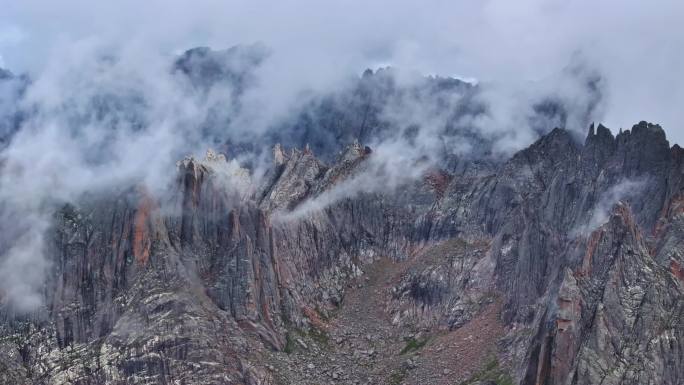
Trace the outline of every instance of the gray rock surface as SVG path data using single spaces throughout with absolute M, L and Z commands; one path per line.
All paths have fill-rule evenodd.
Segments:
M 318 205 L 306 206 L 363 170 L 374 152 L 358 143 L 349 146 L 332 165 L 324 163 L 310 150 L 275 148 L 272 168 L 260 182 L 219 155 L 179 162 L 177 183 L 166 197 L 155 196 L 141 188 L 85 198 L 77 205 L 67 205 L 55 214 L 50 246 L 51 270 L 45 289 L 45 310 L 21 316 L 4 306 L 0 312 L 0 384 L 263 384 L 319 382 L 318 372 L 330 383 L 361 383 L 364 369 L 381 383 L 425 383 L 450 383 L 458 378 L 475 383 L 562 384 L 681 384 L 684 378 L 684 303 L 684 150 L 669 145 L 660 126 L 642 122 L 614 137 L 604 126 L 592 127 L 583 145 L 561 128 L 553 131 L 507 161 L 482 167 L 475 161 L 466 173 L 451 167 L 429 171 L 424 178 L 392 191 L 367 190 Z M 372 346 L 396 346 L 362 335 L 365 329 L 393 338 L 410 329 L 417 347 L 409 364 L 399 352 L 378 351 Z M 358 306 L 361 294 L 373 296 L 371 304 L 384 303 L 371 329 L 368 317 L 345 312 L 345 299 L 351 289 Z M 388 259 L 395 265 L 371 290 L 358 292 L 366 271 Z M 341 341 L 352 340 L 349 353 L 313 337 L 323 330 Z M 316 355 L 287 355 L 293 344 Z M 467 364 L 461 367 L 446 358 L 460 355 Z M 379 363 L 387 363 L 390 373 L 379 369 Z

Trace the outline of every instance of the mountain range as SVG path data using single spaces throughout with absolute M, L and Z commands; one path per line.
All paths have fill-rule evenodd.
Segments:
M 481 86 L 450 78 L 426 77 L 408 87 L 397 82 L 391 68 L 366 72 L 339 91 L 310 98 L 297 111 L 258 135 L 223 136 L 205 156 L 180 158 L 164 191 L 138 183 L 78 195 L 79 199 L 55 205 L 46 234 L 47 270 L 39 308 L 22 312 L 5 292 L 0 294 L 0 384 L 188 384 L 510 384 L 533 385 L 580 384 L 681 384 L 684 368 L 684 149 L 669 143 L 661 126 L 643 121 L 616 134 L 604 126 L 586 122 L 585 136 L 566 128 L 568 113 L 559 100 L 541 99 L 527 121 L 538 136 L 528 147 L 508 153 L 499 151 L 503 139 L 474 129 L 470 122 L 488 111 L 478 97 Z M 197 129 L 209 132 L 236 124 L 231 118 L 244 107 L 240 97 L 255 80 L 249 72 L 267 52 L 256 45 L 246 51 L 197 48 L 182 54 L 171 67 L 201 96 L 223 81 L 230 83 L 233 96 Z M 401 129 L 385 112 L 391 107 L 412 114 L 415 99 L 445 117 L 435 129 L 418 121 Z M 8 147 L 34 111 L 20 106 L 1 118 L 2 146 Z M 101 116 L 139 102 L 105 98 L 96 100 Z M 588 119 L 600 98 L 595 78 L 582 79 L 593 100 L 582 115 Z M 0 81 L 14 81 L 17 99 L 32 80 L 0 72 Z M 424 147 L 425 133 L 439 142 L 406 159 L 406 149 Z M 4 244 L 21 229 L 3 222 Z M 264 163 L 239 161 L 252 152 L 266 158 Z M 388 143 L 409 143 L 398 151 L 387 151 Z

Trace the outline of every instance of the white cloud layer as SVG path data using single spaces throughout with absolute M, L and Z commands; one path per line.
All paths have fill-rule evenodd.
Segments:
M 28 70 L 37 71 L 46 64 L 55 45 L 96 37 L 117 46 L 136 41 L 154 51 L 169 53 L 195 45 L 221 47 L 260 41 L 273 48 L 273 59 L 261 70 L 273 93 L 269 108 L 280 109 L 292 92 L 304 84 L 310 87 L 327 87 L 350 71 L 357 72 L 368 66 L 385 63 L 426 73 L 453 74 L 502 83 L 544 79 L 556 73 L 579 54 L 590 67 L 599 71 L 607 83 L 607 96 L 603 121 L 609 127 L 626 128 L 643 119 L 663 124 L 672 140 L 684 143 L 683 114 L 681 107 L 684 101 L 684 33 L 681 26 L 684 3 L 676 0 L 662 0 L 646 3 L 638 0 L 574 1 L 547 0 L 429 1 L 364 1 L 354 0 L 323 2 L 311 0 L 264 1 L 169 0 L 98 2 L 79 0 L 50 1 L 40 0 L 0 0 L 0 52 L 8 66 L 18 71 Z
M 56 204 L 76 200 L 83 192 L 106 191 L 113 186 L 142 183 L 162 192 L 173 176 L 175 162 L 188 153 L 200 154 L 214 143 L 214 136 L 197 129 L 218 111 L 233 112 L 235 91 L 227 84 L 204 94 L 169 70 L 176 54 L 196 45 L 224 48 L 239 44 L 264 43 L 271 55 L 254 72 L 254 83 L 241 100 L 241 113 L 233 118 L 231 129 L 247 134 L 257 132 L 303 103 L 302 91 L 335 91 L 363 69 L 388 64 L 402 69 L 398 81 L 411 82 L 411 73 L 454 75 L 477 79 L 484 91 L 476 97 L 489 106 L 490 112 L 465 123 L 495 141 L 494 150 L 506 154 L 528 145 L 537 135 L 529 126 L 531 106 L 542 94 L 559 99 L 569 112 L 568 129 L 584 131 L 583 114 L 591 97 L 576 81 L 597 73 L 600 77 L 601 105 L 590 116 L 615 129 L 646 120 L 662 124 L 672 141 L 684 143 L 684 34 L 680 25 L 684 9 L 683 1 L 633 1 L 482 0 L 420 2 L 408 1 L 229 1 L 207 0 L 94 1 L 0 0 L 0 56 L 14 73 L 28 73 L 33 82 L 21 103 L 26 110 L 35 112 L 0 156 L 0 223 L 12 223 L 15 230 L 0 235 L 0 295 L 23 312 L 39 306 L 43 273 L 49 266 L 44 257 L 45 233 Z M 447 116 L 440 109 L 433 110 L 419 96 L 400 98 L 380 115 L 406 133 L 421 124 L 421 129 L 411 141 L 400 135 L 372 144 L 379 163 L 372 166 L 394 182 L 401 171 L 415 166 L 417 159 L 431 158 L 445 146 L 455 153 L 468 152 L 472 144 L 454 137 L 451 143 L 438 135 Z M 0 113 L 14 112 L 15 85 L 0 87 Z M 310 204 L 326 204 L 356 191 L 346 190 L 348 183 Z M 104 117 L 95 112 L 104 105 Z M 449 103 L 460 103 L 456 95 Z

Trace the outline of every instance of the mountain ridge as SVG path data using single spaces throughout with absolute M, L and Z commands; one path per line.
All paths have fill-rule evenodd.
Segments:
M 331 166 L 317 160 L 310 149 L 285 151 L 275 146 L 271 173 L 253 190 L 232 190 L 216 166 L 203 166 L 204 162 L 230 162 L 211 153 L 205 161 L 190 159 L 181 164 L 170 211 L 142 190 L 111 197 L 98 197 L 64 208 L 57 213 L 43 317 L 14 319 L 6 306 L 2 330 L 3 382 L 25 383 L 135 384 L 164 382 L 274 384 L 295 381 L 317 383 L 319 374 L 293 359 L 307 353 L 286 353 L 292 343 L 336 357 L 338 349 L 315 339 L 315 333 L 337 334 L 327 326 L 344 305 L 349 286 L 383 258 L 408 269 L 380 294 L 388 308 L 378 310 L 392 321 L 384 327 L 395 333 L 421 333 L 431 339 L 469 326 L 496 299 L 503 333 L 495 350 L 479 354 L 467 373 L 453 367 L 435 368 L 436 384 L 454 375 L 463 378 L 492 354 L 513 382 L 522 384 L 603 383 L 676 383 L 684 366 L 664 364 L 683 359 L 674 346 L 627 351 L 606 349 L 602 342 L 622 327 L 598 328 L 596 309 L 611 307 L 612 313 L 599 313 L 603 323 L 630 325 L 634 335 L 619 337 L 636 346 L 666 330 L 678 347 L 684 324 L 678 316 L 683 282 L 678 275 L 684 263 L 681 205 L 683 174 L 681 148 L 669 146 L 661 127 L 642 122 L 614 137 L 604 126 L 591 127 L 584 144 L 577 142 L 567 130 L 555 129 L 496 168 L 463 176 L 448 174 L 439 190 L 424 177 L 400 185 L 396 191 L 361 187 L 354 175 L 372 172 L 374 150 L 354 142 Z M 359 362 L 387 361 L 394 372 L 354 369 L 340 381 L 370 380 L 390 384 L 395 373 L 423 373 L 421 366 L 407 368 L 389 351 Z M 476 246 L 448 248 L 445 254 L 421 251 L 450 240 Z M 335 199 L 318 199 L 347 181 L 354 187 Z M 285 360 L 294 367 L 275 376 L 272 370 Z M 277 212 L 294 212 L 306 206 L 298 215 L 274 220 Z M 595 228 L 585 228 L 593 217 L 607 219 Z M 653 320 L 636 324 L 632 314 Z M 656 360 L 657 366 L 641 367 L 645 360 Z M 303 330 L 302 343 L 292 341 Z M 617 262 L 602 263 L 616 254 Z

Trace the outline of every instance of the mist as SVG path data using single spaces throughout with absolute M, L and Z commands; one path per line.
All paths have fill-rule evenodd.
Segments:
M 577 57 L 601 74 L 607 82 L 606 112 L 601 120 L 607 127 L 626 128 L 643 119 L 661 123 L 674 141 L 682 142 L 681 113 L 677 109 L 684 97 L 682 83 L 684 36 L 674 31 L 684 10 L 684 4 L 676 1 L 660 1 L 648 6 L 638 1 L 580 1 L 528 0 L 514 4 L 504 1 L 436 1 L 426 5 L 405 1 L 372 3 L 349 1 L 322 4 L 314 1 L 255 2 L 239 1 L 218 2 L 210 0 L 137 2 L 126 0 L 112 4 L 98 4 L 81 0 L 69 0 L 54 4 L 38 0 L 6 1 L 2 2 L 3 15 L 0 19 L 0 53 L 7 67 L 16 72 L 39 72 L 47 63 L 57 43 L 71 44 L 75 41 L 97 37 L 117 46 L 137 41 L 151 51 L 168 54 L 200 45 L 222 48 L 261 41 L 273 49 L 273 59 L 259 73 L 269 86 L 271 97 L 265 104 L 275 112 L 287 108 L 288 100 L 302 85 L 319 89 L 331 86 L 348 73 L 389 64 L 427 74 L 453 75 L 519 85 L 553 76 Z
M 588 235 L 604 224 L 607 223 L 614 208 L 620 201 L 634 199 L 638 197 L 644 190 L 648 183 L 648 179 L 645 178 L 627 179 L 622 180 L 600 195 L 598 201 L 595 205 L 587 222 L 570 232 L 575 236 L 582 235 Z
M 485 142 L 487 155 L 505 159 L 557 125 L 583 136 L 592 120 L 619 129 L 645 119 L 662 124 L 672 142 L 684 142 L 681 107 L 684 103 L 684 36 L 673 31 L 684 11 L 682 2 L 662 1 L 648 7 L 637 1 L 576 2 L 546 1 L 436 1 L 427 5 L 410 2 L 314 2 L 216 1 L 210 0 L 97 3 L 80 0 L 58 2 L 0 0 L 0 65 L 31 80 L 25 85 L 18 77 L 0 84 L 0 113 L 3 143 L 0 159 L 0 223 L 13 223 L 16 230 L 1 237 L 0 288 L 7 301 L 23 312 L 37 308 L 48 263 L 44 255 L 45 235 L 54 209 L 87 193 L 106 192 L 116 187 L 143 185 L 156 196 L 165 194 L 175 177 L 176 163 L 188 154 L 200 158 L 208 148 L 215 148 L 230 158 L 222 174 L 226 184 L 249 185 L 239 163 L 250 164 L 254 181 L 263 173 L 263 157 L 275 133 L 286 138 L 299 127 L 281 123 L 337 93 L 353 90 L 367 67 L 378 77 L 381 68 L 392 67 L 391 82 L 399 91 L 389 91 L 378 105 L 378 128 L 366 138 L 375 153 L 362 182 L 352 179 L 301 208 L 296 215 L 381 186 L 397 186 L 446 157 L 478 156 Z M 217 79 L 202 85 L 175 65 L 187 49 L 199 46 L 220 50 L 240 46 L 217 54 L 232 81 Z M 474 80 L 478 84 L 448 92 L 423 92 L 427 75 Z M 20 111 L 23 115 L 19 129 L 5 123 Z M 252 148 L 226 145 L 240 140 L 254 144 Z M 467 104 L 474 111 L 452 113 Z M 10 277 L 25 276 L 20 285 Z M 352 186 L 369 186 L 363 191 Z

